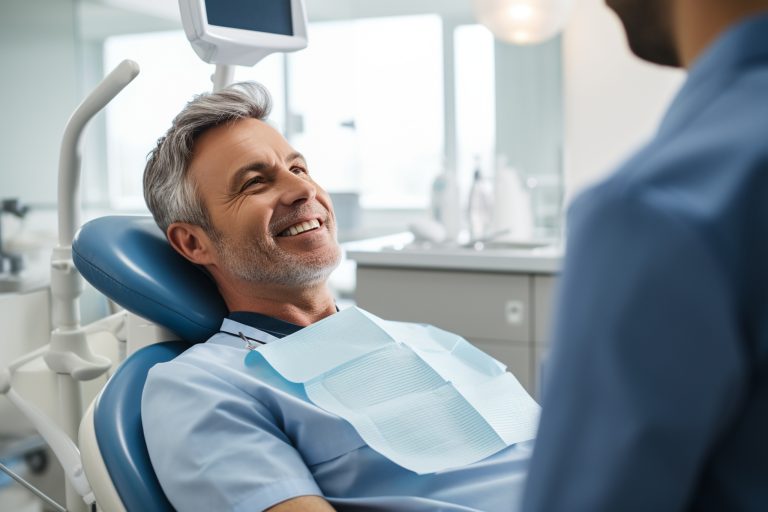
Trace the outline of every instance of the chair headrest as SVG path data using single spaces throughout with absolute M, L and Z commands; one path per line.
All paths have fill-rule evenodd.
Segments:
M 203 342 L 220 329 L 222 319 L 227 315 L 228 310 L 213 281 L 202 269 L 186 260 L 173 250 L 151 216 L 106 216 L 84 224 L 75 236 L 72 246 L 73 260 L 81 275 L 98 290 L 129 311 L 170 329 L 189 343 Z

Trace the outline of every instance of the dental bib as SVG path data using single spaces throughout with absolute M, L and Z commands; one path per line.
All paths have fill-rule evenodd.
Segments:
M 308 399 L 316 405 L 347 420 L 370 447 L 397 464 L 419 474 L 426 474 L 477 462 L 509 446 L 535 437 L 540 409 L 506 367 L 458 336 L 428 325 L 386 321 L 355 307 L 337 313 L 280 340 L 260 347 L 249 354 L 249 358 L 261 356 L 285 380 L 303 385 Z

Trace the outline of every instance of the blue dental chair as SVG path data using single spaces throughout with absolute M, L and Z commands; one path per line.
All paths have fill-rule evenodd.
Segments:
M 100 508 L 106 512 L 156 512 L 173 510 L 157 480 L 149 459 L 143 434 L 140 411 L 141 396 L 147 373 L 155 364 L 173 359 L 193 344 L 204 341 L 219 329 L 222 320 L 227 314 L 227 309 L 214 283 L 203 271 L 180 256 L 170 246 L 150 216 L 108 216 L 86 223 L 74 238 L 72 249 L 74 262 L 82 276 L 98 290 L 130 312 L 166 328 L 177 335 L 176 339 L 166 339 L 138 350 L 124 361 L 110 379 L 84 418 L 80 430 L 80 444 L 84 467 Z

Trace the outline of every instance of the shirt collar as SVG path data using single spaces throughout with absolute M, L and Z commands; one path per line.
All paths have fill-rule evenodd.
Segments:
M 254 328 L 267 333 L 277 338 L 281 338 L 299 331 L 303 327 L 272 317 L 255 312 L 239 311 L 229 313 L 228 319 Z
M 749 18 L 734 25 L 717 38 L 694 62 L 688 74 L 688 78 L 672 103 L 661 125 L 660 133 L 680 129 L 692 116 L 701 111 L 703 105 L 708 104 L 732 80 L 737 72 L 753 64 L 768 61 L 768 14 L 760 14 Z

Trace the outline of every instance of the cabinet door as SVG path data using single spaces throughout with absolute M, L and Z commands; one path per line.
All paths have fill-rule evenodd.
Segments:
M 512 373 L 525 389 L 533 396 L 536 386 L 535 375 L 531 373 L 532 367 L 532 355 L 530 345 L 526 343 L 510 342 L 500 342 L 496 340 L 470 339 L 469 341 L 474 345 L 500 362 L 506 365 L 509 372 Z
M 526 275 L 454 271 L 395 269 L 371 267 L 357 267 L 356 301 L 359 306 L 385 319 L 428 323 L 469 338 L 488 339 L 529 343 L 531 339 L 530 300 L 530 278 Z
M 545 346 L 549 346 L 550 340 L 552 323 L 554 319 L 554 299 L 556 287 L 556 281 L 555 277 L 542 275 L 536 275 L 533 279 L 534 294 L 533 303 L 533 341 L 537 344 Z
M 537 400 L 542 399 L 545 380 L 548 359 L 550 351 L 550 347 L 546 346 L 535 344 L 532 351 L 532 388 L 531 386 L 532 396 Z

